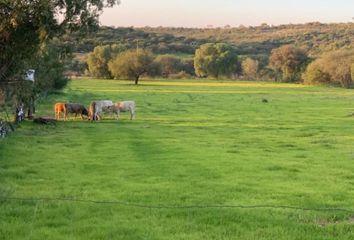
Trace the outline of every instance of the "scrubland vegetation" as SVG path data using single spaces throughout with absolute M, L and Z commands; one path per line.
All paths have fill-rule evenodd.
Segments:
M 201 77 L 241 79 L 283 82 L 296 82 L 310 84 L 323 84 L 346 87 L 351 87 L 353 83 L 351 69 L 353 62 L 352 56 L 354 24 L 331 24 L 309 23 L 311 24 L 274 26 L 263 25 L 258 27 L 248 27 L 208 29 L 160 28 L 115 28 L 103 27 L 95 34 L 90 35 L 70 47 L 82 53 L 88 53 L 95 49 L 89 56 L 87 62 L 83 61 L 75 66 L 81 66 L 76 74 L 82 74 L 87 67 L 86 75 L 96 77 L 108 77 L 105 73 L 90 72 L 99 62 L 93 62 L 92 58 L 107 58 L 101 62 L 113 61 L 113 57 L 98 54 L 99 49 L 110 48 L 110 46 L 119 46 L 119 49 L 135 49 L 139 47 L 146 50 L 160 59 L 146 67 L 143 76 L 153 78 L 157 76 L 167 78 L 172 73 L 172 78 L 179 74 L 182 78 Z M 130 74 L 124 74 L 124 76 L 109 76 L 116 78 L 136 78 Z M 165 59 L 168 63 L 164 63 L 160 58 L 167 55 L 174 59 Z M 121 67 L 116 67 L 115 71 L 122 72 Z M 115 54 L 114 59 L 120 58 L 120 54 Z M 167 64 L 170 70 L 165 72 Z M 334 69 L 343 69 L 338 72 Z M 212 45 L 217 46 L 212 50 Z M 134 59 L 133 54 L 129 59 Z M 204 69 L 200 67 L 204 64 Z

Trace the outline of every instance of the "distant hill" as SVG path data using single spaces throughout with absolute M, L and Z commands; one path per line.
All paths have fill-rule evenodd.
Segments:
M 192 28 L 169 28 L 163 27 L 153 28 L 149 27 L 139 28 L 123 28 L 103 27 L 99 28 L 97 32 L 89 34 L 82 39 L 77 35 L 68 35 L 65 39 L 72 47 L 74 52 L 85 53 L 92 51 L 95 46 L 108 44 L 119 43 L 125 45 L 129 48 L 141 47 L 149 49 L 158 54 L 172 54 L 185 57 L 192 56 L 197 48 L 202 44 L 209 42 L 223 42 L 231 44 L 235 47 L 240 55 L 252 56 L 266 59 L 269 55 L 271 50 L 285 44 L 295 44 L 301 47 L 308 49 L 310 56 L 315 57 L 325 52 L 338 49 L 354 47 L 354 23 L 327 24 L 317 23 L 274 26 L 269 26 L 265 24 L 255 27 L 221 28 L 202 29 Z

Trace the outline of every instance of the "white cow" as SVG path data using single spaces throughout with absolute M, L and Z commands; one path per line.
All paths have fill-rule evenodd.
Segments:
M 89 109 L 89 115 L 91 120 L 94 121 L 101 120 L 101 118 L 100 114 L 106 110 L 108 108 L 112 106 L 113 106 L 113 102 L 110 100 L 105 100 L 101 101 L 97 101 L 91 102 Z
M 136 105 L 134 101 L 121 101 L 123 102 L 118 102 L 114 104 L 113 105 L 108 107 L 108 110 L 115 113 L 116 114 L 116 118 L 118 121 L 120 112 L 130 112 L 130 120 L 136 119 L 135 118 L 135 111 Z

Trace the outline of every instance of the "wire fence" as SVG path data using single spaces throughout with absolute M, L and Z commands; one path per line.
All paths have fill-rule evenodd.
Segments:
M 0 200 L 5 201 L 15 201 L 38 202 L 59 202 L 80 203 L 84 203 L 102 205 L 117 205 L 129 207 L 149 209 L 274 209 L 293 210 L 300 211 L 323 212 L 343 212 L 347 213 L 354 214 L 354 209 L 344 208 L 316 208 L 295 206 L 281 205 L 269 205 L 265 204 L 257 205 L 220 205 L 216 204 L 186 205 L 175 205 L 145 204 L 114 200 L 108 201 L 85 199 L 61 198 L 51 198 L 47 197 L 35 198 L 9 197 L 0 197 Z

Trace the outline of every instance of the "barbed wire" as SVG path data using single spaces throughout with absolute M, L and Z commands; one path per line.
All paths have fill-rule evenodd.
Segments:
M 281 209 L 302 211 L 325 212 L 344 212 L 354 214 L 354 209 L 340 208 L 317 208 L 305 207 L 282 205 L 272 205 L 268 204 L 254 205 L 221 205 L 215 204 L 197 205 L 161 205 L 145 204 L 129 202 L 112 200 L 111 201 L 105 200 L 80 199 L 66 198 L 51 198 L 47 197 L 33 198 L 11 197 L 0 197 L 0 200 L 11 201 L 18 201 L 37 202 L 41 201 L 45 202 L 60 202 L 83 203 L 109 205 L 118 205 L 130 207 L 150 209 Z

